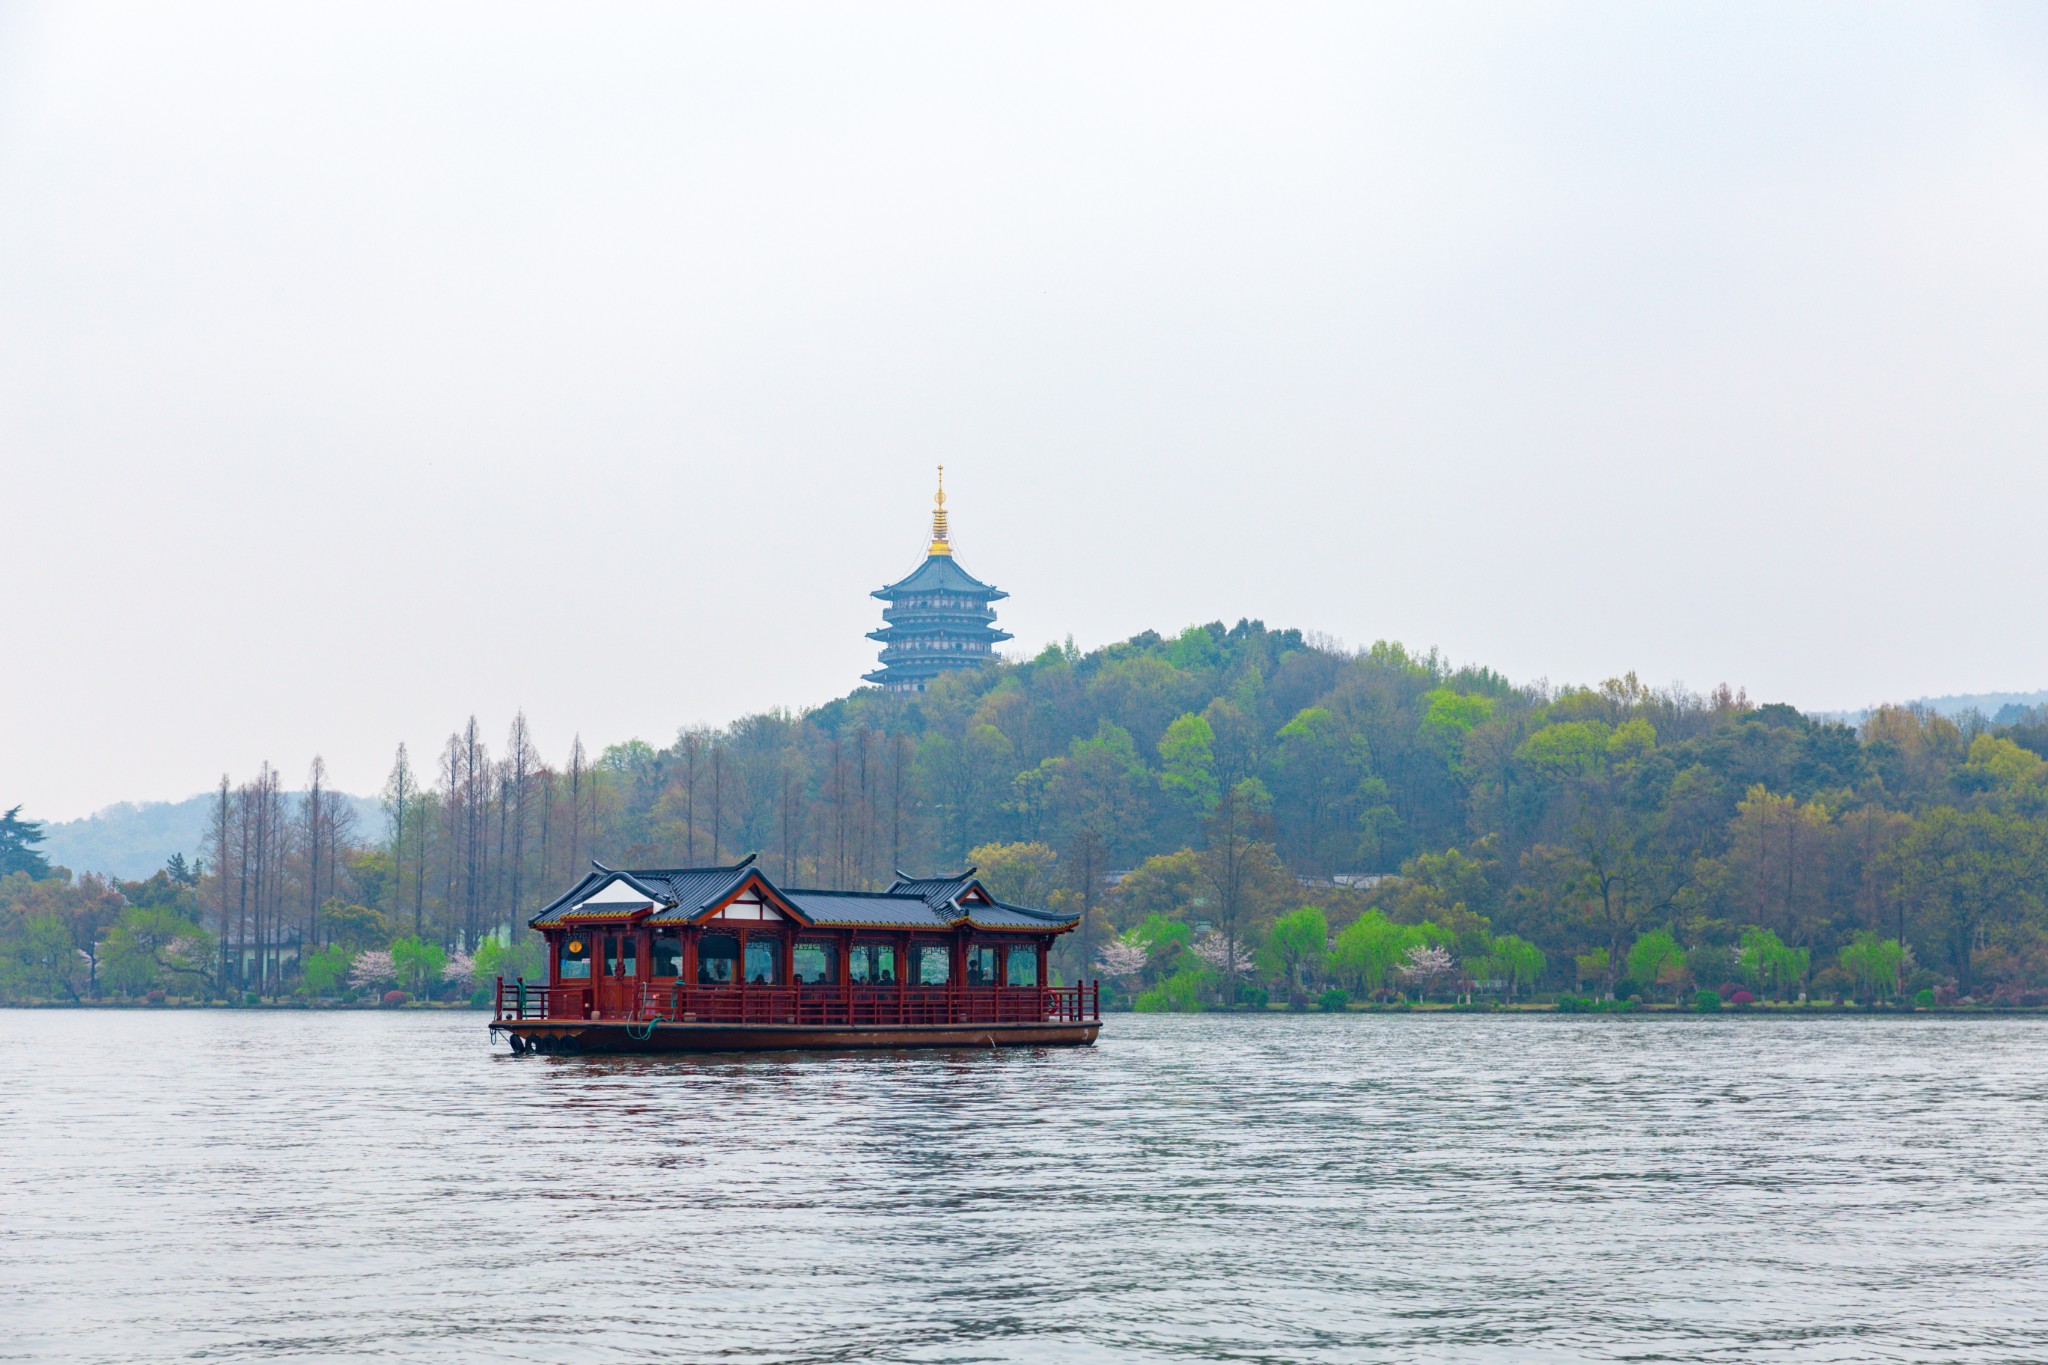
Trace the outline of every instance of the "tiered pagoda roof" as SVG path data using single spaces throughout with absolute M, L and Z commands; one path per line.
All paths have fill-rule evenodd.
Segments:
M 932 535 L 924 562 L 904 578 L 871 594 L 890 604 L 883 612 L 887 625 L 867 635 L 885 646 L 879 657 L 882 667 L 862 677 L 898 692 L 923 691 L 941 672 L 984 665 L 995 658 L 995 646 L 1013 636 L 995 627 L 992 603 L 1009 595 L 973 577 L 955 561 L 949 539 L 943 487 L 943 465 L 933 513 Z

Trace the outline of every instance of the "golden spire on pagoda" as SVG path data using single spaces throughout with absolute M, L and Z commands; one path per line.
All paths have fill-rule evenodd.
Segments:
M 928 551 L 929 556 L 951 556 L 951 551 L 948 539 L 948 528 L 943 485 L 943 464 L 938 466 L 938 487 L 935 497 L 932 528 L 932 538 Z

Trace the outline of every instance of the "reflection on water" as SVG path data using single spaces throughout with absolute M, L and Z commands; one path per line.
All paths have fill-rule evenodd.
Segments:
M 10 1011 L 0 1020 L 0 1359 L 25 1361 L 320 1358 L 531 1361 L 1444 1360 L 2043 1360 L 2048 1352 L 2048 1028 L 2029 1021 L 1114 1017 L 1094 1050 L 655 1060 L 510 1058 L 475 1015 Z

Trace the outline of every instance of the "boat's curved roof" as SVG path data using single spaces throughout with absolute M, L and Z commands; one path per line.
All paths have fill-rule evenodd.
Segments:
M 993 930 L 1064 932 L 1077 926 L 1080 916 L 1003 903 L 979 881 L 974 868 L 949 876 L 914 878 L 900 876 L 886 891 L 868 892 L 776 886 L 751 856 L 737 864 L 684 868 L 614 869 L 599 865 L 528 919 L 535 928 L 577 920 L 646 918 L 655 922 L 689 922 L 707 918 L 749 889 L 802 924 L 826 927 L 943 931 L 965 926 Z

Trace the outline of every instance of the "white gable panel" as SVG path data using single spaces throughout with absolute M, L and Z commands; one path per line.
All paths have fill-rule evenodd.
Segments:
M 784 917 L 774 909 L 757 902 L 737 901 L 728 905 L 720 912 L 722 918 L 736 920 L 748 920 L 781 921 Z
M 578 904 L 587 905 L 650 904 L 649 897 L 622 880 L 614 880 Z

